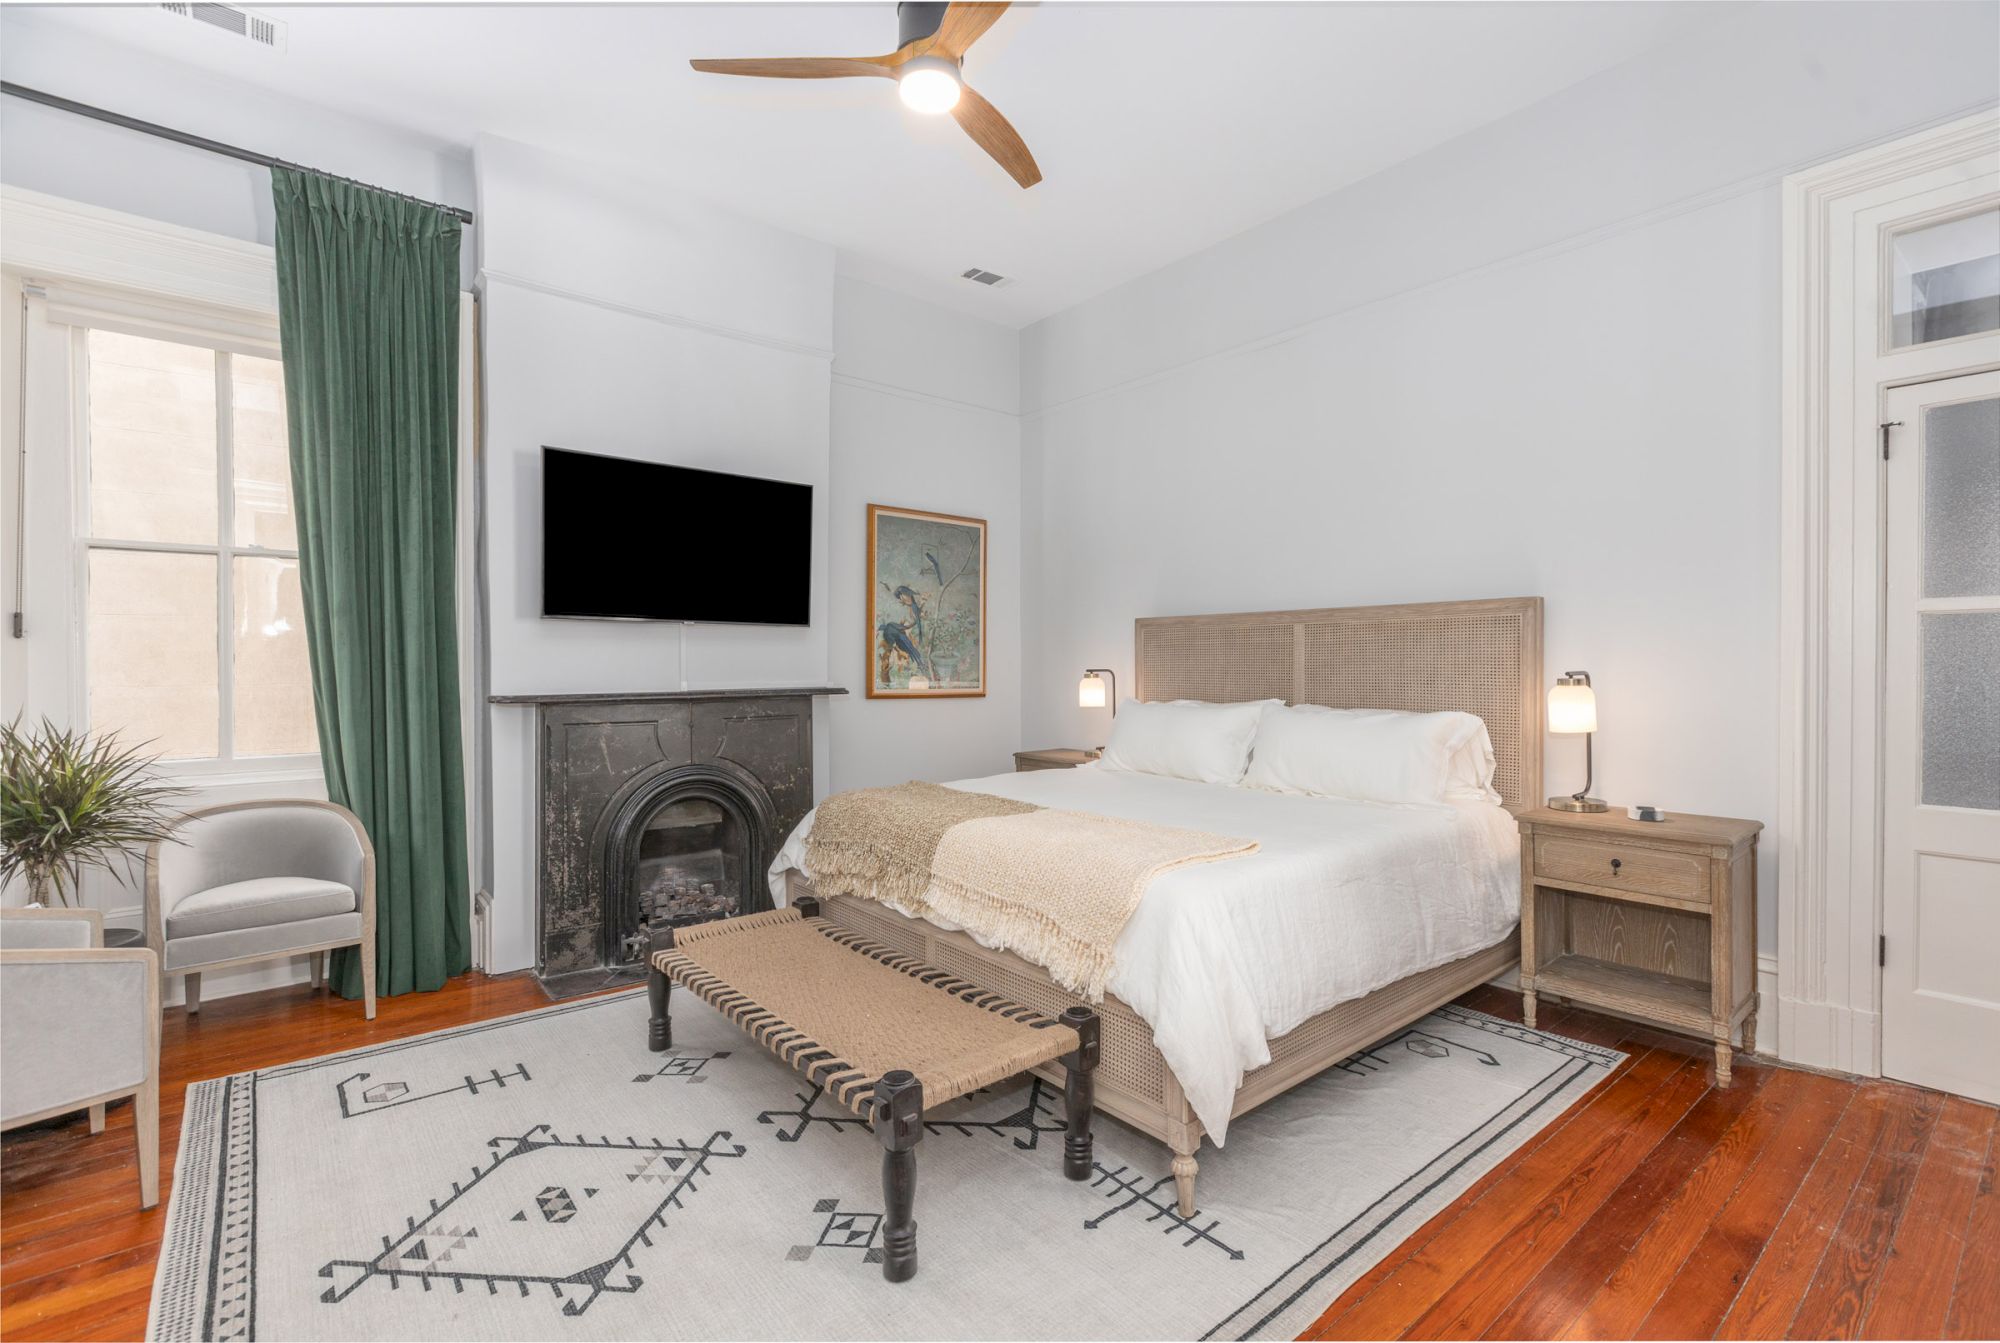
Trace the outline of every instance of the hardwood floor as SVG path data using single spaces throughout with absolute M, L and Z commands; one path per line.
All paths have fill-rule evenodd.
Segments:
M 1731 1090 L 1709 1087 L 1709 1051 L 1696 1042 L 1544 1001 L 1543 1026 L 1630 1053 L 1618 1073 L 1414 1234 L 1326 1309 L 1308 1338 L 1735 1337 L 1993 1338 L 2000 1335 L 2000 1195 L 1995 1195 L 1996 1109 L 1895 1083 L 1840 1080 L 1740 1059 Z M 359 1006 L 299 988 L 212 1002 L 193 1021 L 172 1009 L 162 1032 L 162 1206 L 137 1210 L 129 1105 L 114 1108 L 106 1134 L 89 1136 L 85 1120 L 9 1134 L 0 1148 L 0 1336 L 9 1339 L 135 1339 L 143 1333 L 188 1082 L 535 1008 L 547 1001 L 531 977 L 468 975 L 438 993 L 383 999 L 377 1021 L 363 1022 Z M 1518 1021 L 1516 997 L 1484 988 L 1462 1002 Z

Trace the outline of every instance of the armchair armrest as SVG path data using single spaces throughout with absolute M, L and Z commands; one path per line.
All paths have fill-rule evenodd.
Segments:
M 59 948 L 77 949 L 103 946 L 103 913 L 93 908 L 0 909 L 0 949 Z

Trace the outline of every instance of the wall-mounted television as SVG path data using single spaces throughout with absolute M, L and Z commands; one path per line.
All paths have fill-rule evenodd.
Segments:
M 812 491 L 811 485 L 543 447 L 543 614 L 550 617 L 730 623 L 804 626 L 810 623 Z

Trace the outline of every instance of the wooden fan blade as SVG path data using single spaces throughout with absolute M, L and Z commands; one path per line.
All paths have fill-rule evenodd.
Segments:
M 966 85 L 952 111 L 953 117 L 976 143 L 1007 171 L 1022 188 L 1030 188 L 1042 179 L 1042 173 L 1024 142 L 1004 116 L 976 91 Z
M 954 58 L 962 56 L 969 47 L 990 28 L 1009 7 L 1007 0 L 997 3 L 967 3 L 954 1 L 948 7 L 933 38 L 930 51 Z
M 753 77 L 799 79 L 818 79 L 871 76 L 893 78 L 890 68 L 870 58 L 752 58 L 748 59 L 691 60 L 690 66 L 700 72 Z

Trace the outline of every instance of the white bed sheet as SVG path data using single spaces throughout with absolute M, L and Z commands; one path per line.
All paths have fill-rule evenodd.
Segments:
M 1213 1141 L 1224 1143 L 1234 1095 L 1245 1073 L 1270 1061 L 1268 1043 L 1323 1011 L 1417 972 L 1458 959 L 1502 940 L 1518 922 L 1520 893 L 1517 824 L 1504 807 L 1483 800 L 1408 806 L 1344 801 L 1145 775 L 1088 765 L 1074 769 L 1010 773 L 948 785 L 1032 803 L 1257 839 L 1261 850 L 1249 856 L 1176 869 L 1155 878 L 1116 943 L 1108 988 L 1153 1027 L 1155 1041 Z M 802 871 L 809 813 L 779 852 L 770 870 L 773 898 L 783 903 L 785 872 Z

